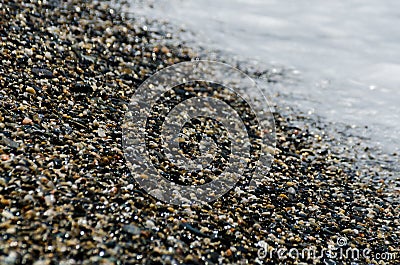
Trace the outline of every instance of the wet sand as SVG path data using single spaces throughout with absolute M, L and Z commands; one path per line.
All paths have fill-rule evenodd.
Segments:
M 171 206 L 157 201 L 139 188 L 127 167 L 123 152 L 121 124 L 130 99 L 138 85 L 159 69 L 179 62 L 192 60 L 194 56 L 190 49 L 181 45 L 161 44 L 160 39 L 171 38 L 171 32 L 150 31 L 151 25 L 145 28 L 104 3 L 72 1 L 59 5 L 43 2 L 25 3 L 6 1 L 0 4 L 1 19 L 0 66 L 0 127 L 1 131 L 0 152 L 0 264 L 276 264 L 280 262 L 288 264 L 313 263 L 309 260 L 288 258 L 280 261 L 276 254 L 262 257 L 260 241 L 264 241 L 272 248 L 284 247 L 302 249 L 315 245 L 321 252 L 336 244 L 345 237 L 347 241 L 343 248 L 372 249 L 369 257 L 334 259 L 326 256 L 314 262 L 332 264 L 380 264 L 373 253 L 398 253 L 400 241 L 399 200 L 387 188 L 385 181 L 365 180 L 365 175 L 373 176 L 380 173 L 371 170 L 361 173 L 354 165 L 359 161 L 348 153 L 336 152 L 335 139 L 321 124 L 303 115 L 288 114 L 277 106 L 275 114 L 277 141 L 275 158 L 263 184 L 253 191 L 249 191 L 239 185 L 217 201 L 204 205 Z M 400 253 L 396 259 L 381 264 L 395 264 L 399 262 Z

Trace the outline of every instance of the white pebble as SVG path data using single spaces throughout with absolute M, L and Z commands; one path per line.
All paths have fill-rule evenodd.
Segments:
M 45 52 L 44 56 L 46 56 L 44 57 L 50 60 L 52 57 L 50 52 Z
M 25 48 L 24 50 L 26 55 L 31 56 L 33 55 L 33 50 L 30 48 Z
M 149 220 L 147 220 L 146 223 L 145 222 L 147 228 L 151 229 L 155 227 L 155 225 L 153 221 Z
M 98 131 L 98 136 L 101 137 L 106 137 L 106 133 L 105 133 L 104 129 L 100 128 L 98 128 L 97 133 Z
M 292 194 L 296 194 L 296 190 L 292 187 L 291 186 L 288 190 L 289 193 Z
M 8 219 L 15 217 L 14 216 L 12 213 L 6 210 L 3 210 L 2 212 L 2 216 Z

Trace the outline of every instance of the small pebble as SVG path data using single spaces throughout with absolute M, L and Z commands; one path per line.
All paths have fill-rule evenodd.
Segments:
M 29 118 L 24 118 L 22 122 L 23 125 L 32 125 L 33 123 L 33 121 Z
M 2 211 L 2 216 L 7 219 L 10 219 L 14 217 L 14 215 L 10 212 L 4 209 Z
M 165 54 L 169 53 L 171 51 L 165 46 L 164 45 L 161 49 L 161 52 Z
M 153 229 L 155 226 L 154 222 L 150 220 L 147 220 L 145 224 L 146 227 L 150 229 Z
M 136 227 L 138 226 L 132 225 L 125 225 L 123 229 L 127 232 L 133 235 L 139 235 L 141 232 L 140 228 Z
M 97 133 L 98 131 L 98 136 L 103 138 L 106 137 L 106 134 L 104 129 L 100 128 L 98 128 Z
M 34 90 L 32 87 L 27 87 L 26 90 L 27 92 L 32 94 L 36 94 L 35 88 Z

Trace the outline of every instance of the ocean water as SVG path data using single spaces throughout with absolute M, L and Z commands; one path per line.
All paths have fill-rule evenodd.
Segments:
M 160 19 L 193 33 L 192 40 L 200 46 L 226 51 L 246 59 L 277 68 L 290 69 L 297 81 L 286 84 L 277 88 L 271 88 L 271 95 L 277 92 L 292 96 L 294 104 L 304 111 L 320 115 L 331 122 L 347 124 L 356 128 L 361 128 L 366 141 L 389 154 L 400 151 L 400 29 L 400 2 L 387 0 L 342 0 L 325 2 L 314 0 L 297 1 L 293 0 L 280 1 L 275 0 L 154 0 L 141 5 L 136 1 L 131 2 L 132 12 L 144 14 L 146 17 Z M 150 2 L 152 7 L 147 7 Z

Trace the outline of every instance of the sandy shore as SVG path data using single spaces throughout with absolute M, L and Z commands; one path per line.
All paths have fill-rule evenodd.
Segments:
M 159 202 L 141 190 L 134 180 L 126 164 L 121 141 L 121 125 L 127 105 L 137 86 L 158 70 L 178 62 L 193 60 L 190 49 L 178 45 L 166 46 L 157 40 L 169 37 L 171 33 L 144 28 L 103 3 L 69 0 L 57 5 L 41 1 L 24 3 L 5 0 L 0 5 L 0 110 L 0 264 L 273 264 L 282 263 L 287 264 L 314 263 L 309 259 L 286 256 L 281 259 L 271 249 L 293 248 L 299 251 L 315 246 L 320 253 L 336 247 L 335 251 L 352 249 L 371 251 L 357 260 L 351 257 L 334 257 L 327 255 L 313 259 L 315 263 L 336 264 L 395 264 L 400 262 L 400 203 L 388 190 L 384 181 L 365 181 L 354 167 L 354 157 L 334 152 L 334 142 L 324 129 L 302 116 L 289 116 L 281 112 L 274 113 L 276 125 L 277 145 L 275 158 L 263 184 L 251 193 L 239 186 L 215 202 L 203 206 L 189 205 L 178 207 Z M 377 253 L 398 254 L 389 260 L 377 257 Z

